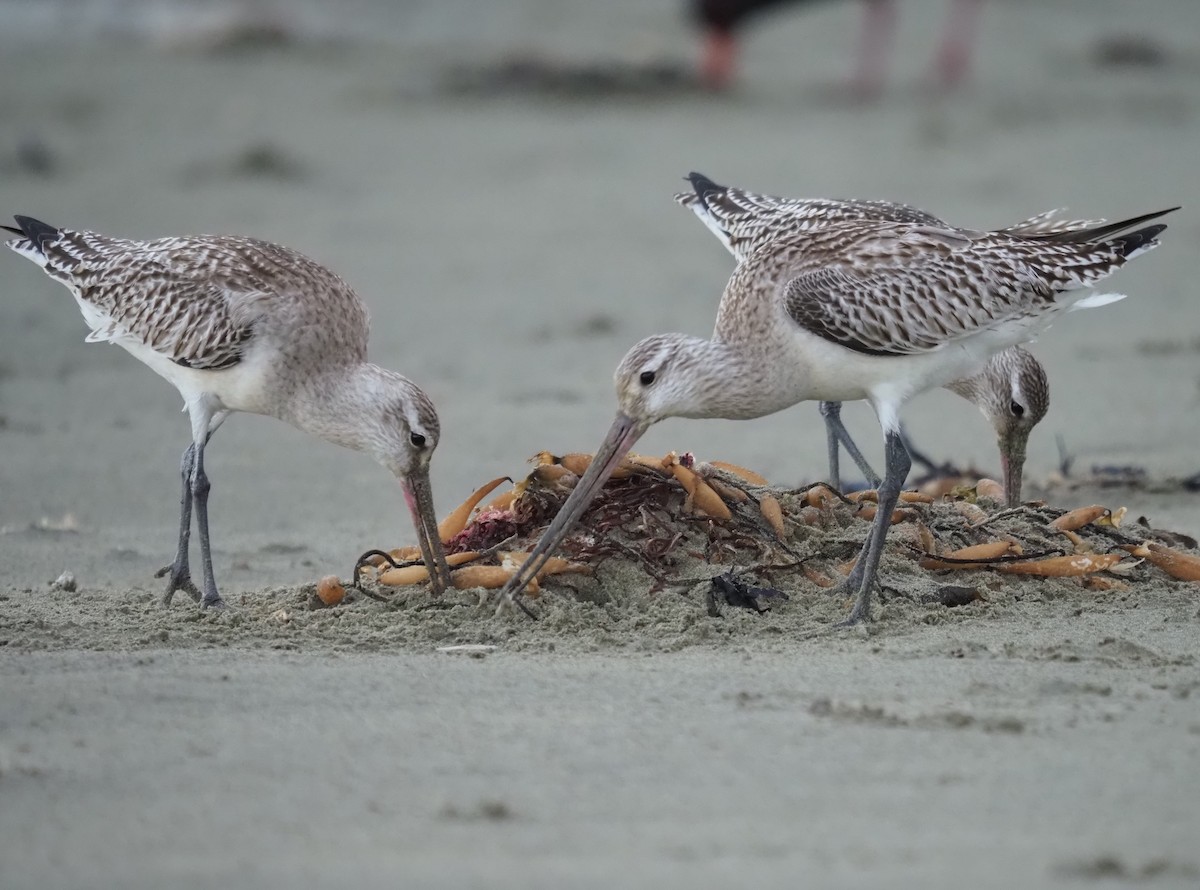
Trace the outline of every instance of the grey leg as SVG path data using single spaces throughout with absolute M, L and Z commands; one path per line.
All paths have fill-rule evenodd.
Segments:
M 208 510 L 208 496 L 211 487 L 203 466 L 204 443 L 196 445 L 194 466 L 191 483 L 191 492 L 196 512 L 197 526 L 200 542 L 203 576 L 203 590 L 202 607 L 221 608 L 226 606 L 217 591 L 213 569 L 209 535 Z
M 840 419 L 841 402 L 819 401 L 819 407 L 820 413 L 824 419 L 827 438 L 827 450 L 829 474 L 828 478 L 830 483 L 836 491 L 841 491 L 841 486 L 839 466 L 840 460 L 840 440 L 837 428 L 842 426 Z
M 878 489 L 878 504 L 876 516 L 855 566 L 846 583 L 847 588 L 857 586 L 857 598 L 851 614 L 840 626 L 847 626 L 868 620 L 871 592 L 876 580 L 878 567 L 898 497 L 911 466 L 911 459 L 899 431 L 890 430 L 885 433 L 885 477 Z
M 871 467 L 850 435 L 840 418 L 841 402 L 820 401 L 819 405 L 820 411 L 825 421 L 827 436 L 827 447 L 831 484 L 840 492 L 841 486 L 839 470 L 839 445 L 844 447 L 866 479 L 869 485 L 876 488 L 880 485 L 881 480 Z
M 155 576 L 159 577 L 168 576 L 168 583 L 163 598 L 163 606 L 169 606 L 176 590 L 182 590 L 188 594 L 198 603 L 201 599 L 201 594 L 190 578 L 189 557 L 189 549 L 192 508 L 192 477 L 195 460 L 195 444 L 190 444 L 183 454 L 181 463 L 182 491 L 180 509 L 180 524 L 176 556 L 172 564 L 158 571 Z

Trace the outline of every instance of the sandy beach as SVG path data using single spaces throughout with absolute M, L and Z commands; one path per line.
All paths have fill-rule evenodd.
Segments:
M 1138 568 L 1127 589 L 1090 590 L 1068 581 L 988 584 L 988 600 L 953 609 L 885 595 L 869 629 L 831 632 L 841 606 L 800 580 L 765 614 L 730 608 L 713 618 L 697 595 L 657 594 L 634 572 L 600 574 L 594 602 L 550 590 L 534 623 L 466 599 L 433 609 L 419 593 L 310 610 L 311 583 L 349 570 L 364 549 L 414 543 L 397 484 L 373 462 L 261 417 L 234 416 L 207 452 L 216 574 L 232 610 L 204 615 L 183 597 L 163 610 L 154 571 L 171 559 L 178 518 L 178 465 L 189 432 L 176 392 L 119 348 L 82 343 L 87 330 L 68 292 L 8 250 L 0 260 L 0 885 L 6 888 L 263 886 L 550 887 L 632 886 L 1025 887 L 1200 884 L 1200 586 Z M 699 222 L 670 200 L 689 171 L 771 194 L 886 198 L 911 203 L 964 226 L 999 227 L 1055 207 L 1110 220 L 1179 204 L 1159 249 L 1111 279 L 1128 300 L 1064 318 L 1031 347 L 1050 374 L 1053 406 L 1030 440 L 1026 494 L 1061 510 L 1099 502 L 1158 528 L 1200 537 L 1200 499 L 1182 481 L 1200 471 L 1200 327 L 1191 263 L 1200 241 L 1196 147 L 1200 142 L 1200 10 L 1192 0 L 1159 0 L 1152 13 L 1118 0 L 989 3 L 970 84 L 940 96 L 926 82 L 944 11 L 941 2 L 904 3 L 888 89 L 876 104 L 851 103 L 844 92 L 861 11 L 850 2 L 782 13 L 749 32 L 738 89 L 712 97 L 686 82 L 695 42 L 678 1 L 430 3 L 355 2 L 334 16 L 318 2 L 275 3 L 269 34 L 229 28 L 219 3 L 0 3 L 0 211 L 131 238 L 214 231 L 253 235 L 295 247 L 343 275 L 371 308 L 371 359 L 413 377 L 437 403 L 443 433 L 431 471 L 440 516 L 488 478 L 525 475 L 530 454 L 594 450 L 613 416 L 612 370 L 630 344 L 660 330 L 706 335 L 733 262 Z M 666 421 L 638 443 L 645 454 L 691 451 L 751 467 L 785 489 L 823 477 L 825 437 L 815 405 L 752 422 Z M 997 474 L 994 435 L 970 404 L 940 391 L 914 399 L 904 418 L 915 442 L 937 459 Z M 519 58 L 562 73 L 602 63 L 634 80 L 563 77 L 548 86 L 503 79 Z M 844 416 L 872 460 L 880 456 L 878 423 L 860 403 Z M 1073 461 L 1064 480 L 1057 437 Z M 78 589 L 51 587 L 68 570 Z

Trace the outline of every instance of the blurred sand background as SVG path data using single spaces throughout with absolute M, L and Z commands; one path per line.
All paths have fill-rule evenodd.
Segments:
M 0 259 L 0 597 L 0 886 L 9 887 L 373 885 L 436 886 L 794 886 L 1050 886 L 1102 881 L 1193 887 L 1200 879 L 1200 716 L 1196 593 L 1084 612 L 1037 602 L 1004 613 L 796 642 L 768 633 L 670 647 L 635 635 L 515 646 L 478 661 L 433 654 L 428 640 L 364 655 L 318 639 L 280 653 L 256 637 L 221 649 L 221 627 L 180 600 L 168 618 L 145 618 L 177 533 L 178 461 L 188 433 L 176 393 L 120 349 L 82 344 L 85 328 L 67 292 L 7 250 Z M 844 96 L 861 11 L 850 2 L 780 12 L 749 31 L 739 88 L 719 98 L 671 85 L 628 93 L 478 89 L 480 72 L 508 58 L 690 65 L 696 42 L 679 0 L 523 0 L 261 4 L 285 39 L 229 44 L 232 4 L 2 0 L 0 13 L 0 210 L 116 235 L 241 232 L 288 244 L 327 264 L 355 286 L 373 312 L 372 359 L 412 376 L 436 401 L 444 428 L 432 475 L 440 513 L 485 479 L 522 473 L 529 454 L 594 449 L 612 417 L 611 370 L 632 342 L 662 329 L 707 334 L 731 261 L 707 231 L 670 199 L 689 169 L 757 191 L 788 195 L 880 197 L 909 202 L 962 225 L 997 228 L 1054 206 L 1112 219 L 1180 203 L 1161 248 L 1112 279 L 1129 300 L 1066 318 L 1032 347 L 1049 371 L 1054 404 L 1029 446 L 1030 494 L 1057 469 L 1059 433 L 1084 473 L 1092 465 L 1139 465 L 1156 483 L 1200 471 L 1200 323 L 1191 264 L 1200 240 L 1200 7 L 1192 0 L 994 0 L 984 11 L 972 83 L 948 97 L 927 88 L 944 3 L 905 1 L 887 94 L 867 107 Z M 372 462 L 260 417 L 237 416 L 208 451 L 216 575 L 230 598 L 346 570 L 362 549 L 412 542 L 397 486 Z M 814 405 L 751 423 L 670 421 L 650 432 L 640 451 L 686 450 L 738 462 L 788 485 L 823 475 L 824 434 Z M 942 391 L 918 398 L 906 417 L 915 441 L 937 457 L 995 470 L 994 437 L 971 406 Z M 1102 500 L 1195 536 L 1200 506 L 1186 491 L 1056 489 L 1048 497 L 1063 508 Z M 878 456 L 878 427 L 865 405 L 844 412 L 869 455 Z M 66 568 L 80 580 L 79 607 L 46 584 Z M 1114 63 L 1111 42 L 1136 38 L 1142 61 Z

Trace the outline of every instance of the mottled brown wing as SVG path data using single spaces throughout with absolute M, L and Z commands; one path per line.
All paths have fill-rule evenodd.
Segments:
M 931 351 L 999 324 L 1026 316 L 1039 300 L 1052 300 L 1056 289 L 1048 282 L 1021 271 L 1019 265 L 1006 268 L 1003 274 L 993 274 L 994 257 L 973 251 L 974 241 L 955 232 L 913 231 L 904 236 L 901 250 L 858 258 L 858 262 L 840 263 L 800 272 L 783 283 L 783 298 L 788 315 L 806 331 L 853 350 L 872 355 L 908 355 Z
M 70 284 L 78 291 L 80 298 L 103 312 L 109 324 L 96 330 L 90 339 L 107 340 L 131 337 L 182 366 L 206 370 L 219 370 L 237 365 L 253 336 L 258 314 L 256 307 L 258 294 L 232 290 L 208 274 L 171 260 L 170 254 L 142 254 L 113 251 L 88 253 L 77 249 L 61 257 L 52 257 L 61 241 L 46 250 L 49 257 L 70 263 Z M 70 251 L 71 240 L 64 238 L 66 251 Z

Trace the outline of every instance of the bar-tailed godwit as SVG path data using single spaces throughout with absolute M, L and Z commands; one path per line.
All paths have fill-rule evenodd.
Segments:
M 1116 235 L 1145 217 L 1105 227 L 1113 236 L 1097 241 L 1038 240 L 923 223 L 855 219 L 827 223 L 804 234 L 764 244 L 738 265 L 725 289 L 710 340 L 677 333 L 649 336 L 629 350 L 614 374 L 619 410 L 591 465 L 503 593 L 507 601 L 518 595 L 565 537 L 625 453 L 651 425 L 669 417 L 750 419 L 770 414 L 806 400 L 867 400 L 876 412 L 885 438 L 885 466 L 876 517 L 844 588 L 857 594 L 847 625 L 868 619 L 870 599 L 892 514 L 911 461 L 900 432 L 900 410 L 913 395 L 976 374 L 993 355 L 1034 336 L 1067 310 L 1099 306 L 1120 299 L 1121 295 L 1091 293 L 1091 288 L 1131 259 L 1158 245 L 1161 223 Z
M 328 269 L 288 248 L 251 238 L 227 236 L 173 237 L 140 241 L 56 228 L 28 217 L 16 216 L 19 229 L 2 227 L 20 236 L 6 244 L 72 291 L 90 331 L 87 341 L 116 343 L 177 387 L 191 420 L 192 442 L 183 453 L 181 513 L 177 552 L 173 563 L 159 574 L 167 575 L 166 604 L 176 590 L 183 590 L 207 607 L 223 605 L 213 574 L 207 508 L 210 485 L 203 466 L 206 443 L 232 411 L 270 415 L 330 442 L 368 453 L 399 479 L 416 528 L 417 539 L 437 592 L 445 588 L 449 575 L 437 531 L 428 468 L 440 432 L 436 410 L 424 392 L 404 376 L 367 362 L 368 316 L 355 291 Z M 193 505 L 200 542 L 204 589 L 192 583 L 189 565 L 189 542 Z
M 693 212 L 739 262 L 767 242 L 801 234 L 830 221 L 859 219 L 946 225 L 942 220 L 910 205 L 878 200 L 798 199 L 759 194 L 733 187 L 720 186 L 704 175 L 694 172 L 688 176 L 694 191 L 674 195 L 676 201 Z M 996 431 L 1008 505 L 1020 503 L 1025 456 L 1030 433 L 1049 408 L 1049 384 L 1044 370 L 1035 357 L 1019 345 L 992 357 L 978 373 L 945 387 L 975 404 Z M 839 445 L 845 448 L 873 487 L 880 481 L 840 420 L 841 403 L 824 401 L 819 405 L 826 424 L 830 483 L 840 490 Z M 1068 220 L 1056 218 L 1059 211 L 1048 211 L 1000 231 L 1027 237 L 1061 236 L 1101 226 L 1106 220 Z

